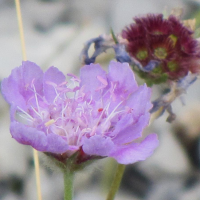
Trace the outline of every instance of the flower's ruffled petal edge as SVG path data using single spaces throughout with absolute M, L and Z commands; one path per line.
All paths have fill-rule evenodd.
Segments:
M 3 79 L 3 80 L 1 84 L 1 91 L 4 98 L 10 105 L 13 104 L 20 106 L 23 109 L 27 108 L 26 107 L 26 103 L 23 97 L 19 92 L 18 85 L 17 85 L 15 80 L 13 80 L 12 75 L 7 78 Z M 18 69 L 13 69 L 16 70 Z
M 34 84 L 35 89 L 38 94 L 43 95 L 43 74 L 44 74 L 42 70 L 39 66 L 32 62 L 28 61 L 23 61 L 22 64 L 22 76 L 24 83 L 21 84 L 23 84 L 22 87 L 27 87 L 31 85 L 32 84 Z M 30 91 L 30 95 L 32 96 L 32 91 Z M 17 80 L 20 77 L 16 77 Z M 24 90 L 24 88 L 19 88 L 22 89 Z
M 135 77 L 132 70 L 131 69 L 128 63 L 122 63 L 114 61 L 111 61 L 109 65 L 109 70 L 108 77 L 109 81 L 113 82 L 117 82 L 117 92 L 121 93 L 123 96 L 123 93 L 127 92 L 129 94 L 135 91 L 138 87 L 137 83 L 135 79 Z
M 81 79 L 80 86 L 83 87 L 84 85 L 84 92 L 88 93 L 92 93 L 91 94 L 94 100 L 98 100 L 101 96 L 101 92 L 100 88 L 102 88 L 106 87 L 107 79 L 106 73 L 101 67 L 99 64 L 89 64 L 91 65 L 86 65 L 81 68 L 80 73 L 80 81 Z
M 138 89 L 137 82 L 136 84 L 135 78 L 133 72 L 130 67 L 128 63 L 122 63 L 114 61 L 111 61 L 109 65 L 109 71 L 108 75 L 109 89 L 111 91 L 104 96 L 104 101 L 110 102 L 110 105 L 108 111 L 109 114 L 123 101 L 128 98 L 131 93 L 135 93 L 133 92 Z
M 115 128 L 113 132 L 112 133 L 113 136 L 119 135 L 117 134 L 124 130 L 128 127 L 132 125 L 134 121 L 133 120 L 132 114 L 130 113 L 125 114 L 127 115 L 122 116 L 120 120 L 119 120 L 115 126 Z M 123 141 L 122 142 L 123 144 Z
M 138 121 L 135 123 L 133 123 L 128 126 L 124 126 L 122 122 L 121 125 L 120 123 L 121 129 L 116 135 L 113 139 L 113 142 L 116 144 L 123 145 L 121 144 L 129 143 L 138 138 L 142 136 L 143 129 L 147 126 L 149 122 L 150 114 L 148 113 L 145 114 L 139 117 Z M 118 124 L 117 126 L 119 126 Z
M 89 138 L 83 138 L 83 145 L 82 147 L 84 152 L 89 155 L 107 156 L 108 156 L 114 148 L 115 150 L 115 146 L 111 139 L 112 138 L 105 138 L 99 135 L 96 135 Z
M 71 147 L 69 147 L 67 142 L 62 136 L 52 133 L 50 133 L 46 135 L 47 141 L 48 147 L 47 145 L 46 152 L 50 152 L 60 154 L 65 152 L 70 149 L 75 150 L 75 148 Z
M 20 143 L 25 145 L 29 145 L 39 151 L 46 152 L 56 153 L 58 154 L 66 152 L 68 149 L 67 141 L 66 141 L 61 137 L 59 135 L 53 134 L 51 133 L 46 135 L 45 133 L 34 128 L 26 126 L 22 124 L 15 121 L 13 121 L 10 126 L 10 130 L 12 137 Z
M 55 89 L 56 89 L 55 87 L 64 82 L 65 82 L 66 78 L 64 74 L 56 68 L 54 67 L 50 67 L 44 74 L 43 89 L 44 87 L 44 95 L 46 99 L 49 103 L 52 103 L 57 95 Z
M 113 139 L 114 143 L 119 144 L 129 143 L 135 139 L 136 139 L 142 136 L 142 132 L 144 128 L 148 125 L 150 117 L 149 110 L 152 106 L 151 102 L 150 101 L 151 90 L 145 85 L 138 87 L 138 89 L 133 93 L 132 94 L 127 101 L 126 105 L 131 108 L 132 111 L 121 119 L 117 124 L 115 129 L 114 132 L 116 136 Z
M 35 63 L 28 61 L 23 61 L 21 66 L 16 68 L 12 70 L 11 75 L 7 78 L 3 79 L 2 83 L 1 84 L 1 90 L 4 97 L 9 104 L 14 104 L 18 106 L 23 109 L 27 108 L 26 107 L 26 100 L 32 95 L 32 91 L 26 89 L 25 87 L 30 87 L 32 83 L 33 83 L 37 93 L 41 94 L 43 90 L 42 83 L 43 73 L 39 66 L 38 67 Z
M 126 105 L 131 108 L 133 109 L 133 117 L 134 115 L 136 119 L 141 115 L 145 114 L 147 112 L 152 108 L 152 104 L 150 100 L 151 94 L 151 89 L 146 86 L 146 84 L 139 86 L 139 88 L 133 93 L 132 93 L 127 101 Z
M 144 160 L 153 154 L 154 151 L 157 146 L 158 146 L 159 142 L 156 134 L 150 134 L 140 143 L 133 143 L 119 147 L 116 151 L 113 152 L 108 156 L 112 157 L 117 160 L 118 163 L 125 164 L 130 164 L 134 163 L 138 161 Z

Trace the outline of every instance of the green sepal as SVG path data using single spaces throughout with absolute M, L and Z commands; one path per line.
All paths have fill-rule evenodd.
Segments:
M 60 169 L 65 171 L 66 169 L 70 171 L 71 172 L 75 172 L 80 170 L 84 168 L 88 165 L 92 163 L 94 161 L 98 159 L 100 159 L 104 157 L 96 156 L 89 156 L 87 160 L 81 161 L 79 159 L 80 153 L 81 152 L 77 151 L 69 157 L 67 158 L 62 158 L 62 155 L 60 154 L 44 153 L 49 159 L 51 161 L 51 165 L 53 164 Z
M 112 28 L 111 27 L 110 31 L 113 39 L 116 45 L 117 44 L 119 43 L 115 34 Z
M 137 74 L 138 74 L 140 78 L 144 79 L 144 80 L 147 85 L 148 86 L 150 87 L 154 85 L 152 84 L 158 84 L 165 83 L 168 79 L 168 75 L 165 73 L 161 74 L 157 75 L 159 74 L 154 74 L 150 72 L 149 73 L 140 71 L 138 71 Z

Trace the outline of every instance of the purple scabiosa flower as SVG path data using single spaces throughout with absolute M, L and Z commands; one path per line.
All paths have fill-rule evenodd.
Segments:
M 142 135 L 143 129 L 148 125 L 150 115 L 149 111 L 152 106 L 150 101 L 151 91 L 146 85 L 138 86 L 135 80 L 133 72 L 127 63 L 110 62 L 108 74 L 103 70 L 99 64 L 92 64 L 84 66 L 80 71 L 80 79 L 73 75 L 69 74 L 70 80 L 68 83 L 64 74 L 54 67 L 50 67 L 45 73 L 35 63 L 28 61 L 24 61 L 21 66 L 14 69 L 9 77 L 4 79 L 1 86 L 3 96 L 10 105 L 11 122 L 10 131 L 13 138 L 22 144 L 29 145 L 39 151 L 49 153 L 58 159 L 66 159 L 78 152 L 78 163 L 94 158 L 105 157 L 112 157 L 122 164 L 129 164 L 145 159 L 153 153 L 154 149 L 158 146 L 158 142 L 156 134 L 150 134 L 139 143 L 138 140 Z
M 147 80 L 147 83 L 151 82 L 151 84 L 165 82 L 169 79 L 170 80 L 178 80 L 182 78 L 190 72 L 194 73 L 198 73 L 200 70 L 200 66 L 198 61 L 200 61 L 200 52 L 199 45 L 197 40 L 193 38 L 193 31 L 187 27 L 175 16 L 171 15 L 166 19 L 164 19 L 162 14 L 150 14 L 145 17 L 138 17 L 134 18 L 135 23 L 132 24 L 128 27 L 122 31 L 122 37 L 127 40 L 126 47 L 127 51 L 131 57 L 139 61 L 142 65 L 144 67 L 152 60 L 160 62 L 159 63 L 156 68 L 152 69 L 153 70 L 147 73 L 142 71 L 138 74 Z

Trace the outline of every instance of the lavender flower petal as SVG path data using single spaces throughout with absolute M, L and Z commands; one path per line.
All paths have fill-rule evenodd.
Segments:
M 57 135 L 53 134 L 49 134 L 47 135 L 43 132 L 31 127 L 25 126 L 26 125 L 13 121 L 15 122 L 11 122 L 10 128 L 10 132 L 11 132 L 13 138 L 19 142 L 19 143 L 27 145 L 31 145 L 34 148 L 39 151 L 45 152 L 60 153 L 64 153 L 68 148 L 67 142 Z
M 66 152 L 69 149 L 75 149 L 73 148 L 68 146 L 68 142 L 63 138 L 58 135 L 53 133 L 50 133 L 46 135 L 47 142 L 47 146 L 45 151 L 48 152 L 57 153 L 57 154 Z
M 115 146 L 110 137 L 106 138 L 105 138 L 101 136 L 97 135 L 96 135 L 89 138 L 84 138 L 83 143 L 83 151 L 87 154 L 91 155 L 108 156 L 115 148 Z
M 148 135 L 141 143 L 133 143 L 120 147 L 114 152 L 111 154 L 109 155 L 112 157 L 116 159 L 117 161 L 118 162 L 122 164 L 129 164 L 134 163 L 138 161 L 145 160 L 145 159 L 153 154 L 153 152 L 158 145 L 158 141 L 157 136 L 156 134 L 150 134 L 152 135 Z
M 147 114 L 140 116 L 140 117 L 137 122 L 130 124 L 132 125 L 127 126 L 123 126 L 123 123 L 121 123 L 121 129 L 119 133 L 117 134 L 116 135 L 113 140 L 115 144 L 124 144 L 129 143 L 129 142 L 134 140 L 142 136 L 142 132 L 145 126 L 146 127 L 148 125 L 149 121 L 150 114 L 149 113 L 145 113 Z
M 31 87 L 31 86 L 34 81 L 34 83 L 35 88 L 40 95 L 42 92 L 42 83 L 43 73 L 39 66 L 38 67 L 35 63 L 28 61 L 24 61 L 26 62 L 22 62 L 22 65 L 12 70 L 11 75 L 3 80 L 1 86 L 2 93 L 4 97 L 9 104 L 14 104 L 20 106 L 21 108 L 25 108 L 26 106 L 26 100 L 31 97 L 30 96 L 32 92 L 30 92 L 27 88 Z
M 136 91 L 130 95 L 129 99 L 127 101 L 127 106 L 131 107 L 133 109 L 134 115 L 137 120 L 138 116 L 142 115 L 149 110 L 152 106 L 151 102 L 150 101 L 151 93 L 151 89 L 149 88 L 145 85 L 141 86 L 139 86 L 137 91 Z
M 66 79 L 63 73 L 58 70 L 58 69 L 54 67 L 51 67 L 45 72 L 44 77 L 44 95 L 46 99 L 49 103 L 52 103 L 56 96 L 57 95 L 55 89 L 56 86 L 64 82 Z
M 80 73 L 80 77 L 81 81 L 80 86 L 83 86 L 84 88 L 84 92 L 90 92 L 92 96 L 95 100 L 100 98 L 101 96 L 100 88 L 105 87 L 107 86 L 105 82 L 104 84 L 104 80 L 106 80 L 106 73 L 101 67 L 99 64 L 89 64 L 91 65 L 87 65 L 82 68 L 81 67 Z
M 117 88 L 117 92 L 122 93 L 129 93 L 129 94 L 135 91 L 137 88 L 138 87 L 136 82 L 135 79 L 134 74 L 133 74 L 131 69 L 128 63 L 117 63 L 113 61 L 112 61 L 109 66 L 109 80 L 113 82 L 117 82 L 118 83 Z

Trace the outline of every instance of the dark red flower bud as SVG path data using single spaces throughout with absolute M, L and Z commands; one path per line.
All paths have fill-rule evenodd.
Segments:
M 168 79 L 177 80 L 187 75 L 189 71 L 193 73 L 199 72 L 200 64 L 200 51 L 199 44 L 197 40 L 193 38 L 193 31 L 187 27 L 176 17 L 172 15 L 169 16 L 168 19 L 164 19 L 162 14 L 149 14 L 144 17 L 135 17 L 134 19 L 135 23 L 132 24 L 124 30 L 122 32 L 122 37 L 127 40 L 126 49 L 129 54 L 141 63 L 144 68 L 151 60 L 160 62 L 160 64 L 150 72 L 141 73 L 143 78 L 150 80 L 155 83 L 162 82 L 161 77 L 164 77 L 163 82 L 167 80 L 166 75 L 168 76 Z

